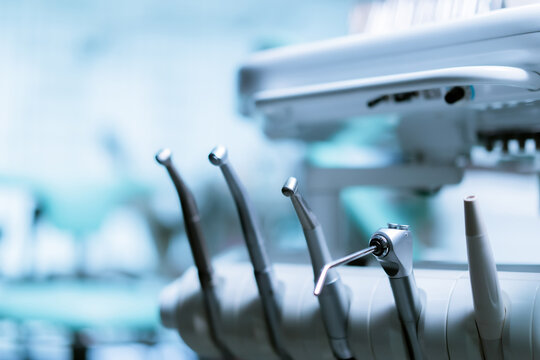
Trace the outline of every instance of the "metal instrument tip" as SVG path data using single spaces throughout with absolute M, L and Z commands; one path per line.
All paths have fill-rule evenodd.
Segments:
M 298 182 L 296 178 L 294 177 L 289 177 L 283 186 L 281 191 L 284 196 L 289 197 L 293 196 L 296 192 L 298 187 Z
M 214 165 L 216 166 L 220 166 L 224 164 L 226 162 L 227 158 L 227 151 L 226 147 L 219 145 L 218 145 L 211 151 L 208 157 L 210 162 Z
M 162 165 L 168 166 L 171 162 L 172 153 L 170 149 L 166 148 L 159 151 L 158 152 L 155 156 L 156 161 Z
M 332 266 L 331 264 L 326 264 L 322 269 L 318 279 L 317 280 L 314 290 L 313 294 L 318 297 L 321 293 L 325 284 L 326 278 L 328 272 Z

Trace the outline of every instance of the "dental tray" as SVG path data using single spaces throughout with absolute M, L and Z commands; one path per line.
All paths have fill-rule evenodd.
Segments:
M 540 97 L 540 21 L 540 5 L 533 5 L 511 9 L 501 9 L 490 13 L 448 23 L 421 26 L 396 33 L 381 35 L 355 35 L 303 45 L 280 48 L 254 54 L 243 63 L 239 72 L 238 85 L 241 113 L 250 117 L 263 117 L 266 122 L 266 133 L 275 137 L 290 136 L 290 129 L 299 124 L 314 124 L 364 115 L 387 113 L 405 114 L 428 111 L 471 111 L 512 107 L 537 101 Z

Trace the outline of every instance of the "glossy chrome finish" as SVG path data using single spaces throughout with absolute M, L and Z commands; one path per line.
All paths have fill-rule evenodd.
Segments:
M 417 328 L 422 308 L 420 298 L 413 271 L 413 239 L 408 226 L 404 225 L 397 225 L 397 227 L 382 228 L 372 235 L 370 243 L 383 239 L 388 242 L 388 252 L 375 256 L 388 276 L 397 310 L 404 330 L 410 357 L 414 360 L 418 360 L 423 359 L 423 354 L 419 341 Z
M 389 224 L 387 228 L 382 228 L 372 235 L 369 247 L 327 264 L 324 266 L 315 288 L 314 295 L 319 296 L 324 286 L 327 272 L 334 267 L 347 263 L 370 254 L 375 256 L 388 276 L 397 310 L 405 333 L 410 358 L 414 360 L 424 359 L 418 337 L 417 327 L 422 307 L 413 272 L 412 255 L 412 236 L 407 225 Z

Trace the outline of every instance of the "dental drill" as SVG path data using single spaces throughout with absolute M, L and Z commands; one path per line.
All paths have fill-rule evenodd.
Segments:
M 325 265 L 315 287 L 314 294 L 320 296 L 330 270 L 339 265 L 345 264 L 370 254 L 374 255 L 388 276 L 398 314 L 403 328 L 410 358 L 414 360 L 422 360 L 423 356 L 418 337 L 418 321 L 420 317 L 422 306 L 412 267 L 412 253 L 413 239 L 408 225 L 388 224 L 388 227 L 380 229 L 371 236 L 368 248 L 349 255 Z
M 322 318 L 332 351 L 337 358 L 341 360 L 354 358 L 349 346 L 347 336 L 347 329 L 350 300 L 347 290 L 336 270 L 331 269 L 325 277 L 324 290 L 318 297 Z M 302 196 L 298 192 L 298 183 L 296 178 L 290 177 L 286 182 L 282 188 L 283 195 L 290 198 L 301 224 L 307 244 L 312 264 L 315 280 L 318 276 L 325 264 L 331 261 L 331 256 L 324 235 L 322 227 L 314 214 L 305 202 Z
M 164 166 L 168 172 L 178 194 L 182 209 L 186 233 L 197 270 L 200 284 L 202 291 L 205 311 L 212 341 L 221 354 L 224 359 L 229 360 L 235 359 L 231 352 L 222 340 L 223 332 L 219 306 L 216 288 L 217 283 L 206 246 L 200 223 L 200 217 L 194 196 L 183 181 L 172 162 L 172 152 L 168 149 L 163 149 L 158 152 L 155 157 L 158 163 Z
M 233 167 L 229 164 L 226 147 L 218 146 L 213 149 L 209 155 L 209 159 L 212 164 L 220 168 L 233 197 L 236 206 L 249 255 L 251 261 L 267 327 L 270 342 L 277 355 L 283 360 L 291 360 L 285 348 L 282 332 L 280 326 L 280 304 L 278 299 L 277 286 L 277 282 L 271 265 L 263 245 L 263 239 L 256 224 L 254 212 L 246 191 L 243 187 Z

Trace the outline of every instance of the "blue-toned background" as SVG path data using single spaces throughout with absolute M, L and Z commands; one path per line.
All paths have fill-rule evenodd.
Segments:
M 227 224 L 233 205 L 218 170 L 208 163 L 206 156 L 215 144 L 225 144 L 256 203 L 274 204 L 273 211 L 263 215 L 265 232 L 283 231 L 272 224 L 293 214 L 289 204 L 280 198 L 279 187 L 303 153 L 300 145 L 292 143 L 271 143 L 264 138 L 256 122 L 241 119 L 236 113 L 235 92 L 236 66 L 251 53 L 265 48 L 346 35 L 348 13 L 355 1 L 101 1 L 4 1 L 0 2 L 0 278 L 0 359 L 68 359 L 72 350 L 70 344 L 81 342 L 90 347 L 88 356 L 93 359 L 158 359 L 181 358 L 184 351 L 177 334 L 163 331 L 158 325 L 157 295 L 162 285 L 193 264 L 181 224 L 177 197 L 164 170 L 155 163 L 153 156 L 160 147 L 170 147 L 181 172 L 198 197 L 212 254 L 223 253 L 239 244 L 240 226 Z
M 227 145 L 232 162 L 252 197 L 271 258 L 276 261 L 307 262 L 306 244 L 290 202 L 279 193 L 287 176 L 302 176 L 303 165 L 352 167 L 376 161 L 380 150 L 395 142 L 395 116 L 353 120 L 323 142 L 307 143 L 291 140 L 268 140 L 263 134 L 260 120 L 242 118 L 236 110 L 236 70 L 253 51 L 331 38 L 362 31 L 362 8 L 357 0 L 171 1 L 66 1 L 0 0 L 0 359 L 194 359 L 176 332 L 163 329 L 158 323 L 158 294 L 162 288 L 193 264 L 182 222 L 177 196 L 164 169 L 155 162 L 154 155 L 162 147 L 171 147 L 174 161 L 197 198 L 211 255 L 233 262 L 246 257 L 234 204 L 218 169 L 208 164 L 207 155 L 216 144 Z M 419 239 L 415 247 L 415 260 L 465 262 L 466 250 L 463 238 L 462 197 L 475 192 L 483 201 L 487 226 L 493 233 L 494 254 L 501 263 L 535 263 L 536 251 L 516 255 L 511 242 L 516 229 L 529 234 L 538 233 L 538 176 L 482 172 L 466 175 L 462 184 L 448 186 L 430 196 L 370 187 L 347 189 L 336 196 L 341 209 L 339 226 L 345 228 L 354 248 L 362 246 L 366 236 L 388 221 L 410 223 Z M 365 32 L 386 33 L 397 30 L 389 23 L 370 22 Z M 376 15 L 384 18 L 384 10 L 395 9 L 396 0 L 388 0 Z M 335 229 L 327 229 L 329 243 L 334 241 Z

